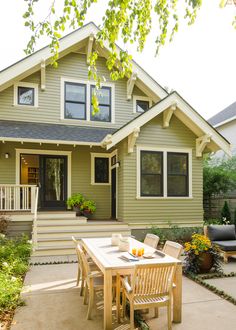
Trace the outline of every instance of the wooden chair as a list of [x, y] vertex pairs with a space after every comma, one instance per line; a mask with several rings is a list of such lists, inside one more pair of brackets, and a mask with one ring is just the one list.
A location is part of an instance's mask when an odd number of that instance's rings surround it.
[[168, 263], [164, 264], [160, 264], [138, 265], [135, 266], [134, 273], [131, 279], [131, 284], [127, 277], [121, 279], [123, 289], [122, 298], [122, 303], [123, 317], [125, 312], [126, 300], [128, 298], [130, 305], [130, 324], [131, 330], [135, 329], [134, 328], [134, 311], [142, 309], [156, 308], [164, 306], [167, 306], [168, 326], [168, 330], [172, 329], [171, 313], [172, 291], [173, 279], [176, 268], [176, 263]]
[[[73, 241], [75, 245], [78, 262], [78, 268], [77, 281], [76, 286], [78, 286], [81, 280], [80, 295], [81, 296], [82, 296], [84, 291], [84, 287], [85, 279], [81, 257], [81, 253], [80, 252], [82, 248], [81, 244], [76, 240], [74, 236], [72, 236], [72, 241]], [[98, 268], [90, 259], [88, 255], [87, 257], [86, 257], [88, 261], [92, 271], [98, 270]]]
[[183, 246], [178, 243], [171, 241], [166, 241], [162, 251], [166, 254], [174, 258], [179, 259], [183, 249]]
[[147, 234], [144, 240], [144, 244], [149, 245], [151, 247], [156, 249], [158, 245], [160, 239], [157, 235], [151, 234]]
[[[95, 291], [104, 289], [104, 280], [103, 273], [100, 271], [92, 271], [89, 263], [84, 252], [81, 247], [79, 247], [80, 251], [79, 250], [82, 262], [82, 265], [85, 283], [85, 285], [84, 304], [88, 304], [87, 320], [91, 319], [92, 310], [94, 303], [94, 295]], [[115, 287], [116, 283], [115, 282], [116, 278], [113, 278], [113, 286]]]

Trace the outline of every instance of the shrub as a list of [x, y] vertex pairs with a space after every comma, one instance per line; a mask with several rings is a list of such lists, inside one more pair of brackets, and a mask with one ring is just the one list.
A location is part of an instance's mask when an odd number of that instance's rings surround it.
[[231, 215], [229, 206], [227, 200], [226, 202], [225, 200], [224, 205], [221, 211], [222, 223], [224, 224], [231, 223]]
[[6, 234], [7, 229], [9, 221], [5, 214], [4, 213], [0, 213], [0, 233], [5, 234]]
[[210, 225], [221, 225], [222, 224], [222, 220], [217, 218], [215, 219], [205, 219], [204, 221], [204, 225], [207, 225], [205, 226]]
[[71, 208], [76, 207], [80, 207], [81, 205], [85, 200], [84, 196], [80, 193], [75, 193], [77, 194], [73, 194], [70, 198], [67, 199], [67, 203], [66, 201], [68, 207]]

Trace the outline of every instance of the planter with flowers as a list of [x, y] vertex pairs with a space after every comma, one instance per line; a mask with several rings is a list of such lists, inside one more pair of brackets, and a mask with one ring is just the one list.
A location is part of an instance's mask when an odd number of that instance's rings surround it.
[[96, 210], [96, 205], [94, 201], [92, 200], [86, 200], [84, 196], [80, 193], [76, 193], [78, 194], [73, 194], [69, 199], [68, 197], [67, 204], [68, 208], [72, 209], [77, 213], [75, 214], [81, 218], [90, 217]]
[[185, 243], [185, 257], [186, 255], [185, 262], [186, 262], [185, 269], [185, 273], [192, 273], [196, 274], [209, 272], [211, 269], [216, 272], [222, 271], [221, 266], [220, 254], [218, 248], [211, 243], [207, 236], [198, 234], [193, 234], [190, 242]]

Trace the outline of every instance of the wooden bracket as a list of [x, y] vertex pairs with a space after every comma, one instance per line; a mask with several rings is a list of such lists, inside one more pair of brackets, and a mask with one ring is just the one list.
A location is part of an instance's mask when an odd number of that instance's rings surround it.
[[45, 61], [43, 58], [41, 61], [41, 89], [43, 92], [46, 88], [46, 66]]
[[163, 128], [165, 128], [169, 127], [169, 124], [173, 114], [176, 109], [177, 105], [176, 107], [176, 104], [173, 104], [170, 108], [166, 109], [163, 113]]
[[112, 134], [107, 134], [103, 141], [102, 142], [102, 147], [106, 147], [108, 145], [112, 143]]
[[92, 52], [93, 44], [94, 40], [94, 36], [95, 35], [91, 34], [88, 39], [87, 50], [87, 64], [89, 64], [89, 59]]
[[131, 76], [127, 82], [127, 100], [130, 100], [132, 98], [132, 94], [135, 83], [137, 79], [137, 73], [133, 72]]
[[128, 153], [132, 153], [134, 149], [134, 146], [139, 135], [140, 129], [139, 127], [138, 127], [134, 129], [132, 133], [128, 136]]
[[204, 135], [196, 139], [196, 157], [202, 157], [202, 153], [206, 146], [211, 140], [211, 136], [209, 134], [205, 134], [207, 135]]

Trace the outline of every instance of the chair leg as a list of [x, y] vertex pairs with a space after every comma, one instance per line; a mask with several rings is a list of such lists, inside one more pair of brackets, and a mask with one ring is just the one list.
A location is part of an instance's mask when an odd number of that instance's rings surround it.
[[116, 285], [116, 310], [117, 322], [120, 323], [120, 276], [121, 275], [117, 274]]
[[171, 305], [171, 300], [170, 300], [167, 307], [168, 324], [168, 330], [171, 330], [172, 328], [172, 320], [171, 313], [171, 309], [172, 303]]
[[157, 306], [155, 309], [155, 318], [158, 318], [159, 316], [159, 310]]
[[132, 302], [130, 302], [130, 329], [133, 330], [134, 330], [134, 307]]
[[81, 274], [79, 266], [78, 268], [77, 281], [76, 286], [78, 286], [80, 281], [80, 276]]
[[87, 314], [87, 320], [90, 320], [91, 318], [92, 310], [94, 302], [94, 289], [92, 281], [90, 282], [89, 295], [88, 311]]
[[87, 303], [88, 291], [88, 287], [86, 282], [85, 286], [84, 295], [84, 301], [83, 302], [85, 306]]
[[126, 306], [126, 296], [124, 291], [126, 290], [123, 290], [122, 297], [122, 318], [125, 318]]
[[84, 292], [84, 281], [83, 276], [82, 274], [81, 285], [80, 292], [80, 296], [82, 296]]

